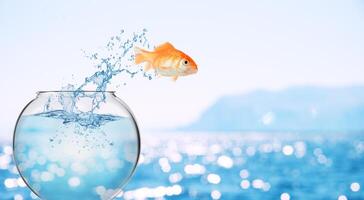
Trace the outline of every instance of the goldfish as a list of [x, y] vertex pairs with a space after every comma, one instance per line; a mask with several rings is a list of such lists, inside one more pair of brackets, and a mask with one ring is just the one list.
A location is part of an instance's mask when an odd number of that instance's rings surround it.
[[155, 48], [154, 51], [149, 51], [142, 49], [138, 47], [135, 47], [135, 64], [146, 63], [144, 67], [144, 71], [147, 71], [151, 69], [154, 69], [157, 75], [162, 76], [172, 77], [172, 80], [176, 81], [179, 76], [185, 76], [197, 73], [198, 70], [197, 65], [193, 59], [189, 56], [181, 51], [175, 48], [173, 45], [168, 42], [160, 45]]

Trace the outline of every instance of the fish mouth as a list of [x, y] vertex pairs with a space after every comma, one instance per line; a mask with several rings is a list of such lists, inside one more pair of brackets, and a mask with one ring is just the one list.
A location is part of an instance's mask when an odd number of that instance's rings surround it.
[[184, 75], [189, 75], [194, 74], [198, 72], [198, 69], [194, 67], [190, 67], [185, 70], [183, 70], [185, 71], [181, 73]]
[[189, 70], [195, 72], [199, 71], [198, 70], [197, 66], [191, 66]]
[[196, 69], [191, 69], [186, 72], [188, 74], [194, 74], [198, 72], [198, 70]]

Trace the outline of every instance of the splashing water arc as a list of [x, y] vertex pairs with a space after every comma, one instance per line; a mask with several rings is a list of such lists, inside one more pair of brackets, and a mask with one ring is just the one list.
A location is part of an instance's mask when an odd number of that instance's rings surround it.
[[[94, 110], [98, 108], [105, 99], [105, 95], [102, 93], [84, 93], [83, 91], [90, 87], [95, 91], [99, 92], [107, 90], [107, 86], [111, 83], [111, 79], [118, 75], [123, 74], [130, 75], [130, 79], [141, 73], [144, 78], [151, 80], [156, 76], [151, 74], [146, 73], [141, 66], [134, 66], [134, 55], [132, 51], [134, 46], [137, 45], [149, 48], [150, 46], [149, 42], [146, 36], [147, 30], [143, 29], [142, 33], [133, 33], [132, 39], [126, 39], [124, 30], [121, 30], [119, 34], [111, 37], [105, 48], [106, 52], [99, 52], [88, 55], [85, 56], [92, 61], [98, 70], [93, 75], [86, 77], [84, 83], [78, 86], [70, 84], [67, 85], [62, 88], [63, 91], [75, 91], [71, 93], [67, 92], [59, 96], [59, 103], [64, 106], [62, 112], [56, 111], [49, 111], [49, 103], [45, 105], [43, 116], [46, 116], [63, 119], [65, 123], [72, 122], [77, 122], [84, 126], [99, 126], [98, 119], [93, 117]], [[90, 110], [84, 111], [80, 111], [77, 107], [77, 100], [84, 97], [92, 98], [92, 106]], [[123, 85], [127, 85], [125, 81]]]

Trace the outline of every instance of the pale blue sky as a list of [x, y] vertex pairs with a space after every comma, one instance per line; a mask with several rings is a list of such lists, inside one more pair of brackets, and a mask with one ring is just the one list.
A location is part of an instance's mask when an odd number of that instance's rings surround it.
[[[82, 55], [81, 49], [93, 50], [104, 45], [108, 38], [123, 28], [130, 33], [146, 28], [149, 30], [149, 38], [155, 45], [168, 40], [195, 59], [199, 67], [199, 73], [193, 76], [182, 78], [175, 83], [167, 79], [159, 79], [151, 82], [144, 80], [136, 80], [117, 90], [117, 94], [130, 105], [137, 117], [142, 129], [173, 127], [187, 123], [198, 118], [202, 111], [222, 95], [247, 92], [259, 88], [274, 90], [295, 85], [323, 85], [334, 86], [364, 84], [364, 1], [358, 1], [311, 0], [301, 1], [228, 1], [164, 1], [160, 0], [126, 1], [26, 1], [0, 0], [0, 63], [2, 76], [0, 80], [2, 95], [0, 102], [2, 106], [0, 129], [2, 137], [10, 138], [17, 115], [28, 101], [35, 97], [35, 92], [39, 90], [55, 90], [71, 80], [74, 73], [76, 82], [82, 82], [84, 77], [93, 73], [94, 69]], [[120, 77], [115, 77], [114, 82], [121, 82]]]

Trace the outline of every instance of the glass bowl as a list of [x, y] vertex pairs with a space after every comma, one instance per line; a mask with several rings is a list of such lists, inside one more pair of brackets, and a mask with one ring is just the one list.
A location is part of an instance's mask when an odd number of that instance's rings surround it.
[[112, 92], [78, 91], [43, 91], [38, 93], [36, 98], [26, 105], [18, 118], [14, 132], [13, 143], [15, 163], [22, 178], [32, 191], [42, 199], [53, 200], [62, 200], [83, 199], [88, 200], [99, 199], [106, 200], [115, 198], [133, 174], [138, 161], [140, 150], [140, 139], [138, 127], [135, 118], [127, 105]]

